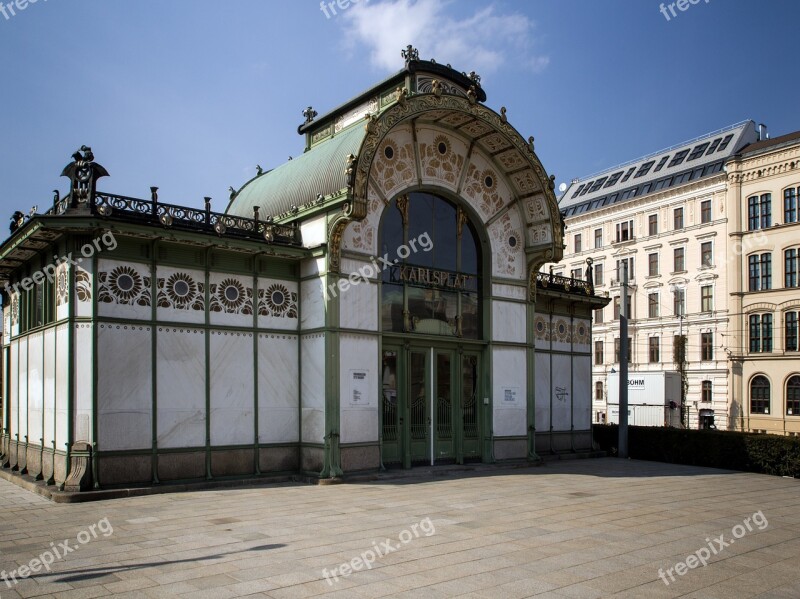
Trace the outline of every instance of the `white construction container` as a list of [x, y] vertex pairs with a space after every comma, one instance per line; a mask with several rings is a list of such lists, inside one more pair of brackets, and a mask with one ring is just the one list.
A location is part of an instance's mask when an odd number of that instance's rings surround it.
[[[664, 426], [681, 427], [680, 407], [681, 401], [681, 378], [679, 372], [660, 372], [628, 372], [628, 424], [632, 426]], [[608, 373], [608, 422], [619, 424], [619, 372]]]

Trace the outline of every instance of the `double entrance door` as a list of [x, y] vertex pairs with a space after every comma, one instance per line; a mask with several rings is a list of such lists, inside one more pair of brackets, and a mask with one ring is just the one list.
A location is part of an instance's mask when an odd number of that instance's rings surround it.
[[481, 460], [483, 408], [480, 379], [480, 353], [429, 346], [394, 346], [385, 344], [383, 348], [382, 396], [381, 400], [382, 460], [385, 465], [400, 465], [406, 468], [416, 465], [440, 463], [461, 463]]

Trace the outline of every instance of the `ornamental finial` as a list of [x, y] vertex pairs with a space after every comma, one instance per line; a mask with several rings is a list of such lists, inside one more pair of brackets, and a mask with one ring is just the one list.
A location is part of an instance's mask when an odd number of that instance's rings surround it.
[[407, 67], [410, 62], [419, 61], [419, 54], [418, 50], [409, 44], [406, 49], [401, 51], [401, 55], [405, 60]]
[[305, 123], [311, 123], [318, 114], [313, 108], [312, 106], [308, 106], [305, 110], [302, 111], [302, 114], [305, 118]]

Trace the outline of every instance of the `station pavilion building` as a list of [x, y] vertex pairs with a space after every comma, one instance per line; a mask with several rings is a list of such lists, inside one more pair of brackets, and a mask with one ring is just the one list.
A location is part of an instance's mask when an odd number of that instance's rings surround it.
[[[540, 266], [562, 258], [563, 226], [552, 183], [535, 153], [532, 138], [526, 141], [500, 113], [487, 108], [479, 77], [422, 59], [408, 46], [404, 69], [321, 118], [309, 107], [299, 131], [305, 138], [305, 153], [271, 171], [261, 172], [234, 193], [224, 213], [173, 205], [161, 202], [154, 187], [149, 200], [98, 192], [97, 181], [108, 174], [85, 145], [65, 169], [72, 188], [45, 213], [32, 215], [0, 247], [0, 285], [8, 284], [4, 292], [2, 467], [69, 490], [285, 473], [330, 477], [393, 466], [537, 459], [539, 454], [591, 450], [591, 312], [610, 300], [595, 296], [591, 283], [540, 273]], [[69, 255], [79, 260], [52, 260]]]

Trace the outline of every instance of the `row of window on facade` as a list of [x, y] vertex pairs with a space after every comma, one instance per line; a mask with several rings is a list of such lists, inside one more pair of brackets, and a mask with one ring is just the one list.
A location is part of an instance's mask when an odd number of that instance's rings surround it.
[[[752, 231], [772, 227], [771, 193], [766, 193], [748, 198], [748, 230]], [[794, 187], [784, 190], [784, 224], [798, 223], [798, 211], [800, 200], [800, 187]], [[619, 243], [634, 240], [633, 220], [629, 219], [615, 224], [615, 242]], [[713, 220], [711, 199], [700, 202], [700, 224], [707, 224]], [[685, 224], [683, 207], [673, 208], [673, 230], [677, 231], [683, 229]], [[648, 219], [648, 236], [656, 236], [659, 232], [658, 214], [649, 214]], [[603, 247], [603, 233], [602, 228], [596, 228], [594, 232], [594, 248], [599, 249]], [[583, 251], [583, 239], [581, 233], [576, 233], [573, 238], [575, 254]], [[703, 266], [711, 264], [704, 261]], [[675, 268], [676, 271], [684, 270]]]
[[[761, 314], [750, 314], [748, 318], [749, 349], [750, 353], [769, 353], [780, 348], [775, 348], [773, 342], [773, 326], [774, 318], [772, 313], [765, 313]], [[798, 319], [800, 312], [796, 311], [785, 311], [784, 316], [784, 325], [783, 350], [790, 352], [798, 351]]]
[[[765, 252], [760, 254], [755, 254], [748, 256], [748, 276], [749, 282], [748, 287], [749, 291], [762, 291], [772, 289], [772, 252]], [[797, 247], [784, 250], [784, 272], [783, 274], [784, 288], [796, 288], [799, 286], [798, 275], [798, 260], [800, 253]]]
[[[628, 219], [615, 224], [615, 243], [620, 243], [634, 240], [634, 234], [633, 219]], [[711, 223], [712, 218], [712, 212], [711, 199], [701, 201], [701, 224]], [[678, 207], [673, 210], [673, 229], [677, 231], [684, 228], [684, 207]], [[657, 214], [650, 214], [648, 217], [648, 236], [654, 236], [659, 234], [659, 223]], [[594, 230], [594, 249], [600, 249], [603, 247], [603, 232], [601, 227]], [[573, 236], [574, 248], [574, 252], [579, 254], [583, 249], [583, 241], [581, 233], [577, 233]]]
[[[767, 228], [772, 226], [772, 197], [770, 193], [762, 194], [749, 197], [747, 201], [748, 209], [748, 230], [752, 231]], [[788, 224], [798, 222], [798, 199], [800, 196], [800, 187], [792, 187], [784, 190], [783, 223]]]
[[[700, 361], [714, 361], [714, 332], [700, 332]], [[679, 363], [686, 361], [687, 341], [687, 335], [673, 335], [672, 356], [668, 357], [668, 361]], [[662, 363], [661, 340], [660, 336], [649, 336], [648, 341], [648, 362], [653, 364]], [[605, 362], [605, 342], [597, 339], [594, 343], [594, 364], [601, 367]], [[620, 363], [620, 338], [614, 338], [614, 363]], [[628, 363], [633, 363], [633, 339], [628, 337]]]
[[[708, 403], [712, 402], [713, 396], [713, 388], [712, 381], [708, 380], [703, 380], [701, 383], [701, 402]], [[595, 384], [595, 401], [604, 401], [604, 383], [598, 380]]]
[[[753, 377], [750, 383], [750, 414], [770, 414], [772, 390], [770, 380], [764, 374], [760, 374]], [[792, 375], [787, 379], [785, 389], [785, 414], [788, 416], [800, 416], [800, 375]]]
[[[686, 288], [677, 287], [672, 290], [673, 300], [673, 316], [682, 317], [686, 315]], [[714, 308], [714, 301], [713, 285], [700, 285], [700, 313], [712, 312]], [[650, 292], [648, 296], [648, 309], [647, 318], [657, 318], [662, 316], [661, 296], [659, 292]], [[620, 297], [616, 296], [613, 301], [613, 320], [620, 320]], [[594, 310], [594, 324], [604, 324], [605, 309]], [[627, 313], [629, 318], [633, 318], [632, 309], [631, 294], [627, 295]]]
[[[635, 261], [633, 256], [616, 260], [615, 269], [616, 278], [612, 280], [612, 285], [619, 284], [623, 276], [623, 268], [627, 264], [629, 280], [635, 279]], [[673, 270], [671, 274], [677, 274], [687, 272], [686, 265], [686, 247], [678, 247], [673, 249]], [[714, 260], [713, 241], [701, 242], [701, 268], [709, 268], [714, 266]], [[655, 277], [661, 275], [660, 256], [659, 252], [652, 252], [647, 255], [647, 277]], [[594, 263], [593, 272], [593, 282], [595, 286], [605, 286], [605, 270], [602, 262]], [[580, 268], [572, 270], [571, 277], [582, 280], [583, 276]], [[795, 258], [795, 287], [796, 285], [796, 267], [797, 251], [793, 249]]]
[[[748, 255], [749, 291], [760, 291], [772, 289], [773, 272], [771, 251], [758, 254]], [[798, 261], [800, 257], [800, 249], [796, 248], [784, 249], [784, 269], [783, 276], [784, 288], [800, 288], [800, 280], [798, 276]], [[701, 242], [700, 261], [700, 268], [714, 267], [714, 254], [713, 241]], [[627, 263], [629, 279], [635, 279], [635, 262], [633, 257], [616, 260], [616, 278], [611, 284], [621, 282], [623, 266]], [[678, 247], [673, 250], [673, 274], [686, 272], [686, 247]], [[659, 252], [652, 252], [647, 255], [648, 265], [647, 276], [652, 277], [661, 275], [660, 260]], [[593, 280], [595, 286], [603, 286], [605, 282], [605, 274], [603, 262], [594, 263]], [[580, 268], [572, 270], [572, 278], [583, 279]]]

